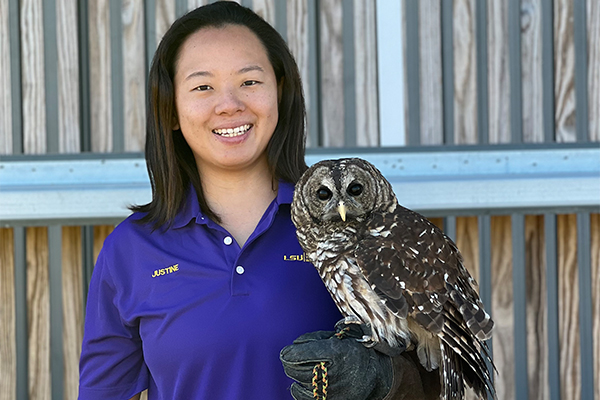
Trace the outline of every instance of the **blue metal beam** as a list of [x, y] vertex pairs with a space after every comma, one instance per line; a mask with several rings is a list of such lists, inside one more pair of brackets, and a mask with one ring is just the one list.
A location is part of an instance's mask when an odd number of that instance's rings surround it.
[[[392, 184], [401, 204], [430, 216], [509, 214], [517, 212], [600, 212], [600, 147], [590, 144], [581, 146], [551, 146], [528, 148], [514, 148], [502, 146], [474, 149], [468, 147], [454, 151], [443, 151], [441, 147], [426, 148], [362, 149], [317, 149], [310, 151], [306, 158], [309, 165], [323, 159], [349, 157], [361, 157], [374, 163]], [[117, 223], [129, 214], [127, 205], [148, 203], [152, 198], [144, 159], [102, 155], [98, 154], [93, 157], [56, 156], [52, 157], [34, 157], [19, 156], [5, 157], [0, 163], [0, 219], [3, 225], [45, 225], [49, 223]]]

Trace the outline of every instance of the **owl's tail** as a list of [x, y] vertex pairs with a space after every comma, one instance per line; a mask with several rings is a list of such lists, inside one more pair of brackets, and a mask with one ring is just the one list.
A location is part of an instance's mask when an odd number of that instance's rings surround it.
[[496, 400], [496, 394], [493, 381], [493, 372], [495, 368], [486, 343], [474, 337], [459, 325], [448, 319], [440, 335], [441, 339], [442, 365], [440, 369], [442, 385], [442, 400], [460, 400], [464, 398], [465, 387], [464, 383], [471, 387], [480, 399], [487, 399], [489, 394]]

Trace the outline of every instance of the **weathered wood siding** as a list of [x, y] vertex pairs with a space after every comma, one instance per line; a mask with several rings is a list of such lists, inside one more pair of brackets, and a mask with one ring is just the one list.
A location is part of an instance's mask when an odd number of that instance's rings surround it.
[[[156, 44], [177, 15], [176, 1], [156, 0], [151, 14], [141, 0], [121, 0], [121, 61], [123, 126], [113, 125], [113, 56], [110, 0], [87, 0], [87, 63], [81, 64], [78, 1], [56, 0], [57, 77], [45, 77], [44, 60], [44, 2], [40, 0], [0, 0], [0, 154], [14, 154], [15, 140], [23, 145], [15, 153], [40, 154], [48, 152], [48, 140], [58, 140], [58, 153], [115, 152], [115, 137], [123, 141], [122, 151], [141, 152], [144, 146], [147, 51], [146, 15], [154, 15], [154, 39]], [[368, 0], [338, 0], [332, 1], [286, 0], [286, 38], [301, 70], [308, 109], [308, 138], [310, 146], [377, 146], [379, 142], [375, 2]], [[557, 243], [546, 243], [543, 215], [526, 215], [524, 237], [527, 290], [527, 330], [529, 399], [549, 399], [549, 356], [547, 323], [546, 248], [556, 248], [559, 286], [560, 381], [561, 399], [580, 399], [580, 372], [577, 216], [557, 215]], [[419, 0], [419, 78], [420, 92], [421, 145], [479, 143], [477, 60], [477, 0], [453, 0], [453, 143], [445, 143], [442, 43], [442, 0]], [[30, 400], [47, 399], [51, 397], [48, 227], [26, 227], [24, 244], [26, 265]], [[490, 217], [492, 289], [490, 308], [497, 325], [493, 342], [494, 357], [499, 372], [497, 383], [499, 400], [515, 398], [513, 255], [512, 221], [510, 216]], [[83, 327], [85, 265], [82, 226], [62, 226], [62, 270], [64, 385], [65, 400], [77, 398], [78, 363]], [[511, 131], [508, 0], [487, 1], [487, 141], [492, 145], [514, 140]], [[542, 0], [521, 0], [521, 63], [523, 143], [544, 142], [543, 97], [550, 88], [542, 83]], [[553, 72], [555, 115], [554, 142], [576, 142], [575, 60], [573, 0], [553, 0], [554, 61]], [[16, 399], [15, 298], [15, 228], [0, 228], [0, 400]], [[587, 35], [589, 140], [600, 141], [600, 4], [595, 0], [587, 0]], [[593, 307], [594, 362], [596, 377], [600, 372], [600, 214], [590, 215]], [[455, 239], [473, 276], [478, 277], [482, 266], [479, 216], [457, 217]], [[58, 80], [58, 132], [47, 132], [46, 81], [52, 79]], [[11, 59], [13, 43], [20, 43], [20, 103], [13, 103]], [[276, 24], [278, 0], [245, 1], [271, 23]], [[93, 260], [113, 226], [93, 227]], [[19, 32], [17, 40], [10, 39], [10, 6], [17, 3]], [[82, 110], [82, 76], [89, 77], [88, 110]], [[21, 108], [20, 132], [13, 136], [13, 109]], [[200, 0], [188, 0], [187, 10], [208, 2]], [[348, 63], [353, 64], [354, 81], [347, 80]], [[600, 380], [595, 378], [595, 399], [600, 399]], [[89, 126], [81, 125], [84, 113], [89, 111]], [[352, 27], [353, 43], [344, 42], [348, 37], [347, 27]], [[349, 123], [356, 134], [348, 136]], [[437, 224], [443, 226], [443, 218], [435, 218]], [[351, 47], [353, 54], [343, 52]]]

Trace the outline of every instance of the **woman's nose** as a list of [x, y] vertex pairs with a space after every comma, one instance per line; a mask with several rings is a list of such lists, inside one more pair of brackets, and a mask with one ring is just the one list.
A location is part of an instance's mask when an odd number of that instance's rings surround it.
[[214, 111], [218, 114], [233, 114], [239, 111], [243, 111], [245, 108], [245, 104], [241, 97], [239, 93], [232, 89], [228, 90], [224, 90], [219, 97]]

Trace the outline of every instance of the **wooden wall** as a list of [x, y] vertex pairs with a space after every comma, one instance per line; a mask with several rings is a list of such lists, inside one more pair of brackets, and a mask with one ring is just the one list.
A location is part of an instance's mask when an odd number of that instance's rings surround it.
[[[287, 39], [301, 69], [309, 112], [309, 129], [321, 128], [321, 137], [309, 136], [310, 145], [345, 146], [346, 99], [344, 73], [344, 11], [352, 10], [354, 33], [355, 106], [356, 146], [378, 146], [375, 13], [373, 0], [318, 1], [319, 36], [312, 41], [308, 0], [287, 0]], [[525, 216], [525, 240], [527, 292], [527, 332], [530, 399], [547, 399], [549, 395], [549, 368], [546, 291], [546, 246], [556, 246], [559, 284], [560, 371], [562, 399], [580, 400], [577, 228], [576, 215], [557, 215], [557, 243], [545, 243], [543, 215]], [[32, 400], [51, 398], [49, 319], [48, 227], [26, 227], [25, 234], [29, 360], [29, 393]], [[43, 0], [20, 0], [21, 102], [22, 147], [25, 154], [47, 153], [46, 80], [44, 66]], [[512, 221], [510, 216], [491, 217], [492, 312], [497, 324], [492, 346], [499, 373], [497, 383], [499, 400], [515, 398], [512, 269]], [[88, 41], [89, 69], [90, 150], [94, 152], [114, 152], [110, 12], [109, 0], [88, 0], [89, 35]], [[56, 0], [58, 64], [57, 68], [59, 124], [57, 152], [76, 153], [82, 150], [81, 104], [77, 1]], [[146, 53], [144, 1], [122, 0], [122, 18], [124, 151], [137, 152], [143, 150], [144, 132]], [[454, 100], [454, 140], [456, 144], [478, 144], [476, 57], [476, 0], [453, 0]], [[419, 0], [419, 65], [421, 140], [422, 144], [444, 144], [443, 125], [441, 0]], [[77, 398], [78, 363], [83, 323], [83, 287], [82, 227], [64, 226], [62, 230], [62, 265], [65, 399]], [[487, 1], [489, 144], [511, 142], [510, 124], [508, 0]], [[543, 142], [542, 100], [547, 87], [542, 84], [541, 0], [521, 0], [521, 61], [523, 142]], [[554, 0], [554, 58], [555, 142], [576, 142], [576, 119], [573, 18], [573, 0]], [[0, 400], [15, 399], [16, 385], [15, 314], [15, 228], [0, 228]], [[13, 154], [13, 110], [10, 67], [9, 6], [12, 0], [0, 0], [0, 154]], [[595, 0], [587, 0], [589, 140], [600, 141], [600, 4]], [[593, 298], [594, 359], [596, 375], [600, 372], [600, 215], [594, 213], [590, 219]], [[481, 261], [478, 216], [456, 218], [456, 240], [473, 275], [478, 277]], [[176, 16], [175, 1], [157, 0], [154, 12], [157, 43]], [[254, 9], [275, 25], [275, 0], [253, 0]], [[95, 226], [93, 248], [94, 258], [113, 226]], [[595, 379], [595, 397], [600, 400], [600, 381]], [[204, 2], [188, 0], [188, 9]]]

